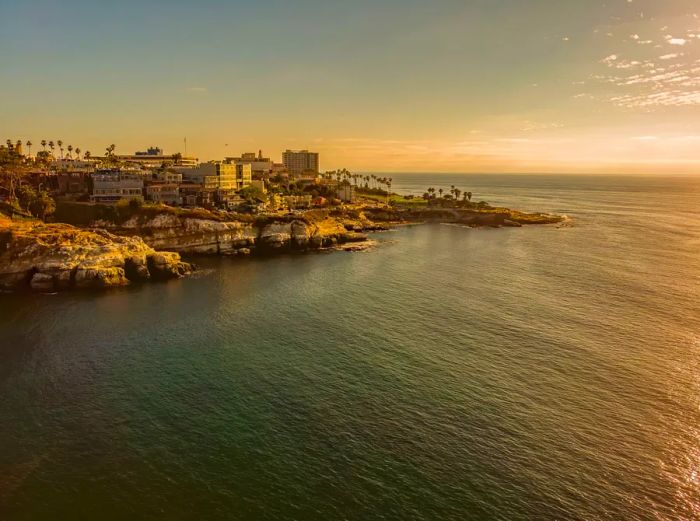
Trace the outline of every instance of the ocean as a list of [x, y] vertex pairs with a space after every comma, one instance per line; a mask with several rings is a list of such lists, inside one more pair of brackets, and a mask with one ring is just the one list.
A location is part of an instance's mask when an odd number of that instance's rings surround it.
[[200, 271], [192, 278], [103, 293], [0, 296], [0, 520], [236, 519], [241, 520], [700, 520], [700, 177], [392, 174], [394, 191], [421, 195], [428, 186], [469, 190], [477, 200], [526, 210], [561, 213], [571, 218], [563, 225], [483, 230], [436, 224], [403, 227], [374, 235], [377, 244], [369, 251], [303, 254], [261, 259], [199, 258]]

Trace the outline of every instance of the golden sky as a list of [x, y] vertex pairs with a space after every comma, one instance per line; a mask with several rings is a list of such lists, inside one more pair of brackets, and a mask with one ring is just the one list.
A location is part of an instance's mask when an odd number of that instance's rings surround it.
[[20, 2], [0, 1], [0, 97], [0, 127], [3, 139], [60, 139], [98, 155], [112, 142], [124, 154], [156, 144], [169, 152], [183, 151], [185, 135], [189, 152], [205, 160], [261, 149], [278, 161], [285, 148], [306, 148], [320, 152], [322, 169], [345, 167], [359, 171], [700, 173], [700, 4], [695, 0], [453, 0], [261, 1], [139, 2], [128, 0], [111, 5], [80, 0]]

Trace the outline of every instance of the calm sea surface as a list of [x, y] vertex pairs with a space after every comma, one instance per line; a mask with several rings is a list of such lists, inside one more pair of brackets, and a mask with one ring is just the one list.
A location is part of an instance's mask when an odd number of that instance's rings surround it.
[[471, 190], [475, 199], [531, 210], [568, 214], [573, 225], [504, 229], [470, 229], [446, 225], [415, 226], [376, 235], [377, 247], [370, 252], [297, 255], [263, 260], [201, 259], [203, 269], [195, 278], [106, 293], [0, 297], [0, 520], [219, 520], [230, 519], [377, 520], [700, 520], [700, 180], [689, 177], [392, 175], [394, 190], [422, 194], [428, 186]]

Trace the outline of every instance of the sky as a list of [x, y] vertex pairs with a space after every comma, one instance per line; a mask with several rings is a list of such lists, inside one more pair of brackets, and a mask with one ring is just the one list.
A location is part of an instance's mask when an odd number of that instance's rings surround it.
[[131, 153], [155, 144], [170, 153], [187, 151], [205, 161], [260, 150], [279, 162], [283, 149], [309, 149], [320, 153], [321, 169], [347, 168], [358, 171], [601, 173], [700, 174], [700, 3], [696, 0], [241, 0], [133, 1], [34, 0], [27, 2], [0, 0], [0, 138], [28, 140], [59, 139], [97, 155], [114, 142], [118, 153]]

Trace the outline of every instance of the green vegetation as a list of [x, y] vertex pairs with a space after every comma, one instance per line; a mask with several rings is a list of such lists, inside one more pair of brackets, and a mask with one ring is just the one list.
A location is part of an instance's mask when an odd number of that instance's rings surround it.
[[161, 204], [148, 204], [137, 200], [127, 201], [123, 200], [113, 205], [61, 201], [57, 203], [54, 220], [78, 226], [89, 226], [96, 221], [105, 221], [119, 225], [136, 216], [145, 221], [160, 215], [172, 215], [182, 218], [205, 219], [220, 221], [226, 220], [230, 215], [219, 212], [214, 212], [201, 208], [190, 209], [176, 208]]

